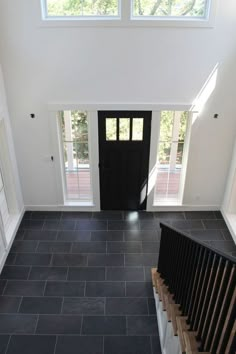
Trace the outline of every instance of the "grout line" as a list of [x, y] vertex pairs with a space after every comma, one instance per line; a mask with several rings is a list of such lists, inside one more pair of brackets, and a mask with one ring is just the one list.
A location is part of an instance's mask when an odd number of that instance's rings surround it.
[[[8, 350], [10, 342], [12, 335], [10, 335], [9, 338], [5, 351], [5, 354], [9, 351]], [[4, 353], [3, 352], [3, 354], [4, 354]]]
[[87, 281], [85, 281], [84, 290], [84, 297], [86, 297], [87, 283]]
[[62, 312], [63, 309], [65, 298], [66, 297], [62, 297], [61, 309], [60, 314], [63, 314], [63, 310]]
[[8, 283], [9, 279], [6, 279], [6, 282], [4, 286], [2, 294], [0, 295], [4, 296], [2, 295], [6, 295], [4, 294]]
[[201, 222], [204, 230], [206, 230], [206, 229], [203, 219], [201, 219]]
[[22, 296], [20, 301], [19, 304], [17, 311], [18, 314], [23, 300], [23, 296]]
[[103, 336], [103, 354], [105, 353], [105, 336]]
[[152, 336], [150, 336], [150, 341], [151, 353], [154, 354], [156, 353], [153, 353], [152, 339]]
[[80, 334], [81, 336], [82, 334], [82, 329], [83, 325], [84, 315], [82, 315], [81, 323]]
[[35, 327], [33, 335], [34, 334], [36, 334], [36, 332], [39, 320], [39, 315], [38, 313]]
[[125, 316], [126, 320], [126, 335], [128, 335], [128, 316], [127, 315]]
[[67, 270], [66, 277], [65, 281], [68, 281], [69, 270], [69, 266], [67, 266]]
[[43, 296], [45, 296], [45, 294], [47, 283], [48, 281], [46, 279], [45, 284], [43, 292]]
[[30, 274], [32, 270], [32, 264], [29, 268], [29, 272], [26, 280], [30, 280], [29, 277], [30, 279]]
[[53, 353], [55, 354], [56, 353], [56, 349], [58, 340], [58, 336], [56, 336], [55, 347], [54, 348], [54, 352]]

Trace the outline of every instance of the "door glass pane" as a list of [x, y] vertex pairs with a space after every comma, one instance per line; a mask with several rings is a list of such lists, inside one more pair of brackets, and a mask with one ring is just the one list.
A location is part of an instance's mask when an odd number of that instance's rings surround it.
[[133, 118], [132, 136], [132, 140], [139, 140], [139, 141], [143, 140], [143, 118]]
[[115, 118], [106, 118], [106, 140], [108, 141], [117, 140], [117, 119]]
[[130, 118], [120, 118], [119, 121], [119, 140], [130, 140]]

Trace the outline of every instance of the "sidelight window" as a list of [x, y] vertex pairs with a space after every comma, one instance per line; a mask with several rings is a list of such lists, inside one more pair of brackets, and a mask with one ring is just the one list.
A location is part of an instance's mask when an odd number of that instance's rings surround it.
[[183, 178], [183, 173], [185, 149], [185, 145], [188, 116], [188, 112], [174, 111], [161, 111], [160, 130], [157, 160], [157, 176], [155, 188], [154, 204], [158, 204], [164, 202], [176, 202], [180, 201], [182, 196], [181, 185]]
[[59, 112], [59, 116], [61, 128], [63, 160], [64, 162], [64, 175], [65, 197], [66, 201], [77, 201], [81, 202], [86, 201], [92, 201], [91, 174], [89, 152], [89, 144], [88, 117], [87, 112], [79, 111], [63, 111]]

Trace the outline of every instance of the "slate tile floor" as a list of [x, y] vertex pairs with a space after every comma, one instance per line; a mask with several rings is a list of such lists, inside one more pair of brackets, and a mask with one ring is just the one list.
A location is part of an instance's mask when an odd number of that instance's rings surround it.
[[220, 249], [231, 255], [235, 255], [235, 246], [220, 212], [158, 212], [154, 213], [138, 212], [102, 212], [98, 213], [60, 212], [26, 212], [23, 219], [0, 277], [0, 353], [5, 354], [155, 354], [161, 353], [160, 348], [151, 283], [150, 268], [157, 265], [160, 236], [159, 222], [164, 221], [215, 247]]

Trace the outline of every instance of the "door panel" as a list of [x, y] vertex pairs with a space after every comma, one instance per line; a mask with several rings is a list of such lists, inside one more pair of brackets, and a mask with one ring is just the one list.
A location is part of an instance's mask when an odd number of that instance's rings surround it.
[[150, 141], [151, 112], [109, 111], [98, 111], [99, 127], [99, 149], [100, 183], [101, 205], [101, 210], [137, 210], [146, 208], [147, 185], [148, 179], [148, 172]]

